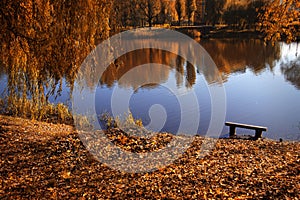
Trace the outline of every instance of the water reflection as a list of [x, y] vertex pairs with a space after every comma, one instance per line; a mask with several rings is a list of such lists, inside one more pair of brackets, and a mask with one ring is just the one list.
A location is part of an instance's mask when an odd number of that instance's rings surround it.
[[[187, 80], [185, 87], [192, 87], [196, 82], [196, 72], [203, 74], [207, 82], [210, 84], [218, 82], [221, 74], [223, 83], [232, 73], [245, 73], [246, 69], [251, 69], [256, 75], [262, 72], [267, 68], [271, 70], [274, 68], [276, 61], [280, 59], [280, 46], [278, 42], [274, 46], [270, 45], [265, 45], [263, 41], [258, 40], [213, 39], [211, 40], [203, 40], [200, 43], [210, 55], [218, 68], [218, 70], [215, 70], [209, 67], [204, 63], [198, 66], [193, 63], [188, 62], [180, 56], [172, 53], [157, 49], [144, 49], [131, 52], [121, 56], [112, 64], [108, 67], [101, 78], [100, 83], [110, 87], [126, 73], [137, 66], [149, 63], [158, 63], [172, 67], [171, 69], [165, 68], [160, 68], [155, 71], [150, 67], [140, 71], [136, 71], [137, 74], [132, 74], [132, 78], [126, 82], [118, 82], [122, 87], [135, 88], [141, 87], [140, 83], [146, 80], [153, 80], [157, 83], [163, 83], [167, 80], [171, 70], [176, 70], [176, 82], [178, 87], [181, 87], [185, 79]], [[184, 42], [176, 41], [166, 41], [171, 43], [172, 47], [177, 52], [188, 52], [188, 58], [201, 57], [201, 53], [198, 53], [189, 51], [189, 47]], [[153, 40], [152, 43], [158, 43], [162, 46], [164, 41], [159, 41]], [[142, 40], [141, 38], [140, 43], [148, 42], [148, 40]]]
[[[163, 105], [164, 109], [168, 108], [165, 112], [167, 116], [165, 125], [161, 131], [169, 131], [174, 133], [196, 133], [199, 121], [197, 118], [190, 119], [195, 112], [199, 116], [198, 104], [194, 105], [193, 101], [198, 101], [198, 97], [191, 88], [195, 87], [197, 78], [196, 69], [200, 74], [197, 79], [201, 80], [200, 75], [211, 83], [221, 84], [222, 81], [219, 76], [218, 70], [203, 48], [194, 41], [187, 37], [168, 39], [162, 35], [171, 31], [166, 31], [158, 38], [125, 38], [122, 34], [122, 39], [116, 37], [109, 40], [108, 44], [117, 43], [125, 49], [112, 46], [112, 50], [106, 51], [106, 48], [97, 48], [85, 62], [82, 66], [79, 76], [76, 83], [75, 97], [85, 94], [84, 101], [89, 101], [85, 104], [80, 98], [75, 99], [79, 106], [76, 106], [76, 112], [80, 114], [84, 113], [90, 116], [95, 116], [95, 109], [93, 104], [96, 104], [96, 115], [98, 116], [105, 112], [110, 112], [114, 116], [123, 115], [129, 108], [135, 118], [142, 118], [146, 126], [152, 122], [146, 119], [152, 107], [156, 105]], [[80, 107], [84, 104], [93, 105], [87, 109], [89, 113], [84, 112]], [[205, 83], [201, 83], [202, 87], [207, 90], [208, 85]], [[101, 87], [96, 88], [96, 94], [94, 91], [96, 84]], [[85, 74], [89, 71], [93, 71], [93, 73]], [[182, 121], [189, 122], [185, 124], [180, 122]], [[194, 131], [188, 132], [192, 127]], [[149, 98], [149, 93], [153, 94]], [[158, 130], [155, 126], [153, 130]], [[158, 118], [162, 116], [154, 116]], [[94, 124], [96, 127], [100, 125]], [[195, 126], [190, 126], [194, 123]]]
[[[19, 57], [13, 59], [3, 58], [0, 67], [0, 80], [2, 84], [1, 93], [4, 87], [8, 96], [6, 100], [7, 105], [17, 98], [19, 106], [11, 105], [13, 112], [22, 112], [37, 115], [49, 100], [55, 103], [68, 101], [73, 90], [75, 77], [85, 74], [92, 78], [84, 81], [82, 86], [92, 90], [97, 89], [97, 95], [101, 96], [97, 109], [108, 110], [110, 106], [108, 102], [114, 89], [118, 87], [125, 90], [133, 90], [134, 94], [130, 101], [132, 111], [138, 118], [142, 118], [147, 123], [149, 117], [147, 112], [153, 104], [157, 103], [165, 106], [171, 117], [165, 128], [166, 131], [177, 131], [180, 114], [177, 101], [172, 98], [170, 93], [162, 84], [172, 83], [183, 92], [194, 89], [200, 102], [201, 112], [200, 133], [205, 132], [209, 123], [211, 110], [210, 99], [206, 84], [227, 83], [228, 118], [241, 122], [259, 124], [268, 126], [270, 131], [268, 137], [278, 137], [296, 139], [299, 134], [298, 124], [300, 119], [297, 102], [299, 98], [300, 84], [300, 60], [299, 55], [295, 56], [296, 44], [292, 44], [292, 50], [287, 44], [277, 43], [273, 46], [265, 44], [259, 40], [238, 40], [232, 39], [228, 40], [222, 39], [204, 40], [200, 43], [210, 55], [218, 68], [209, 67], [209, 62], [202, 58], [202, 52], [191, 51], [189, 44], [184, 41], [150, 39], [154, 46], [171, 46], [174, 53], [152, 48], [144, 48], [124, 54], [119, 53], [123, 50], [112, 49], [110, 57], [122, 55], [108, 67], [100, 78], [94, 68], [98, 63], [85, 68], [78, 73], [77, 71], [84, 57], [88, 50], [82, 46], [63, 45], [66, 49], [57, 52], [58, 45], [55, 41], [48, 56], [44, 57], [48, 51], [41, 52], [35, 55], [36, 51], [43, 51], [38, 48], [32, 53], [27, 54], [22, 49], [18, 49]], [[134, 41], [142, 47], [148, 40], [141, 39]], [[30, 99], [35, 106], [25, 109], [27, 103], [26, 99]], [[286, 59], [286, 52], [294, 53], [292, 59]], [[136, 45], [131, 41], [127, 41], [125, 46]], [[191, 63], [178, 54], [184, 54]], [[149, 63], [153, 63], [161, 65], [144, 65]], [[68, 54], [68, 47], [72, 50]], [[284, 133], [292, 135], [287, 137]]]
[[[294, 90], [290, 88], [290, 84], [281, 81], [283, 80], [290, 81], [299, 89], [299, 57], [295, 55], [295, 49], [289, 50], [294, 56], [287, 60], [287, 51], [284, 49], [290, 46], [279, 42], [275, 46], [269, 45], [265, 45], [263, 41], [257, 40], [208, 40], [200, 42], [203, 46], [210, 54], [217, 66], [219, 70], [213, 70], [203, 64], [198, 66], [192, 62], [188, 62], [182, 57], [169, 52], [155, 49], [145, 49], [128, 53], [122, 56], [112, 65], [106, 70], [101, 79], [100, 85], [107, 87], [99, 89], [97, 93], [103, 98], [100, 94], [105, 92], [109, 97], [112, 91], [117, 87], [136, 90], [130, 101], [130, 107], [135, 115], [143, 120], [147, 124], [149, 121], [148, 111], [152, 104], [157, 104], [172, 106], [167, 110], [168, 116], [172, 116], [171, 121], [167, 121], [166, 125], [163, 130], [172, 132], [178, 125], [178, 112], [176, 101], [169, 98], [168, 92], [161, 87], [162, 84], [175, 81], [177, 87], [186, 89], [193, 88], [197, 93], [201, 108], [200, 112], [201, 118], [199, 133], [204, 133], [209, 123], [211, 109], [209, 92], [205, 89], [205, 84], [213, 84], [219, 81], [216, 77], [222, 76], [222, 82], [226, 82], [228, 101], [228, 113], [227, 120], [269, 126], [269, 131], [267, 137], [276, 138], [281, 137], [287, 139], [297, 139], [299, 119], [297, 102], [299, 98], [299, 90]], [[177, 53], [186, 48], [180, 41], [173, 41], [172, 44]], [[156, 67], [152, 66], [137, 68], [147, 63], [159, 63], [170, 67]], [[105, 106], [98, 106], [98, 109], [109, 108], [110, 104], [104, 103]], [[141, 84], [149, 80], [153, 80], [154, 84]], [[189, 53], [188, 54], [201, 57], [201, 54]], [[128, 77], [123, 80], [123, 76]], [[289, 117], [285, 116], [289, 112]], [[223, 133], [227, 133], [226, 128]], [[205, 82], [201, 81], [203, 78]]]
[[298, 55], [297, 57], [297, 52], [295, 56], [298, 58], [295, 60], [289, 60], [282, 63], [281, 64], [281, 70], [284, 75], [285, 79], [288, 81], [298, 89], [300, 90], [300, 58]]
[[270, 45], [265, 45], [263, 41], [255, 39], [244, 40], [240, 39], [212, 39], [210, 40], [204, 40], [200, 42], [203, 47], [208, 51], [212, 57], [218, 68], [223, 74], [228, 74], [238, 72], [244, 73], [246, 69], [250, 69], [256, 74], [258, 74], [265, 70], [266, 67], [270, 68], [271, 71], [274, 67], [276, 59], [277, 61], [280, 57], [280, 46], [278, 42], [274, 46]]
[[[101, 85], [105, 85], [111, 88], [115, 82], [118, 82], [119, 86], [127, 88], [131, 87], [135, 90], [140, 87], [149, 88], [154, 88], [160, 84], [158, 83], [165, 83], [168, 79], [170, 75], [170, 71], [175, 70], [177, 71], [176, 75], [176, 81], [177, 87], [183, 87], [184, 79], [188, 80], [185, 85], [185, 86], [189, 88], [193, 87], [196, 81], [196, 73], [195, 66], [188, 62], [180, 56], [160, 49], [141, 49], [126, 54], [117, 59], [114, 64], [110, 65], [105, 71], [102, 76], [100, 80]], [[152, 63], [165, 65], [170, 67], [155, 67], [155, 65], [145, 65], [149, 63]], [[121, 77], [131, 70], [126, 79], [121, 79]], [[157, 84], [150, 84], [142, 85], [146, 82], [147, 83], [151, 82]], [[132, 70], [137, 67], [144, 65], [143, 68], [139, 68]]]
[[[185, 83], [184, 79], [188, 79], [186, 87], [192, 87], [195, 83], [196, 73], [195, 68], [197, 68], [198, 72], [203, 74], [207, 82], [212, 83], [221, 83], [222, 81], [219, 76], [218, 68], [212, 67], [212, 61], [210, 58], [206, 59], [204, 49], [199, 49], [197, 53], [193, 48], [193, 44], [186, 39], [181, 40], [169, 39], [151, 39], [123, 40], [121, 45], [124, 46], [128, 49], [135, 49], [136, 46], [139, 46], [141, 50], [136, 50], [123, 55], [124, 49], [113, 49], [111, 55], [104, 56], [100, 55], [93, 55], [94, 57], [90, 63], [85, 63], [81, 69], [80, 74], [87, 74], [88, 74], [89, 80], [82, 80], [79, 74], [80, 84], [84, 87], [85, 85], [89, 87], [93, 90], [99, 81], [98, 75], [102, 74], [100, 84], [110, 87], [126, 73], [137, 66], [138, 66], [148, 63], [156, 63], [166, 65], [171, 67], [171, 70], [176, 70], [178, 73], [176, 77], [178, 87]], [[152, 80], [157, 83], [165, 82], [169, 75], [170, 70], [164, 69], [155, 69], [156, 71], [151, 71], [151, 68], [145, 68], [145, 70], [138, 71], [126, 82], [117, 82], [123, 87], [128, 87], [136, 88], [141, 87], [140, 83], [143, 81]], [[107, 63], [99, 63], [95, 60], [101, 60], [101, 56], [114, 62], [112, 63], [105, 61]], [[172, 52], [167, 52], [159, 49], [172, 49]], [[147, 44], [151, 44], [152, 48], [144, 48]], [[105, 69], [105, 65], [110, 66], [103, 72], [99, 69]], [[191, 63], [189, 63], [181, 57], [185, 57]], [[189, 72], [185, 74], [184, 69], [185, 69]], [[114, 58], [119, 58], [114, 61]]]

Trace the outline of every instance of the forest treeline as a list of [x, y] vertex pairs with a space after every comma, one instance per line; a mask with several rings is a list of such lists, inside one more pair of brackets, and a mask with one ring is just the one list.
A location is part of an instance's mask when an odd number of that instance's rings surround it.
[[211, 25], [220, 24], [247, 24], [251, 25], [258, 22], [258, 16], [267, 2], [266, 0], [244, 1], [220, 0], [176, 0], [172, 1], [168, 0], [133, 0], [129, 1], [115, 0], [114, 3], [113, 12], [117, 16], [113, 16], [119, 26], [125, 27], [128, 26], [151, 26], [157, 24], [182, 25], [192, 25], [207, 24]]
[[112, 0], [80, 0], [76, 1], [68, 0], [61, 1], [57, 0], [33, 0], [29, 1], [13, 0], [2, 0], [0, 3], [0, 22], [1, 20], [0, 40], [1, 44], [17, 37], [30, 43], [36, 42], [45, 46], [49, 47], [53, 38], [60, 36], [60, 44], [65, 44], [69, 42], [85, 46], [92, 46], [112, 34], [116, 33], [125, 29], [133, 27], [139, 27], [159, 25], [198, 25], [202, 24], [211, 25], [222, 24], [242, 28], [252, 28], [259, 27], [261, 31], [265, 32], [268, 39], [279, 39], [283, 35], [289, 39], [292, 40], [299, 28], [300, 10], [300, 2], [297, 0], [254, 0], [250, 1], [246, 0]]
[[113, 4], [111, 17], [110, 20], [112, 31], [115, 32], [131, 27], [135, 27], [159, 25], [173, 25], [177, 26], [188, 25], [218, 25], [216, 24], [227, 25], [233, 28], [243, 29], [248, 28], [261, 30], [266, 36], [267, 40], [278, 40], [284, 38], [290, 41], [294, 40], [299, 28], [299, 21], [300, 17], [299, 12], [300, 8], [300, 4], [298, 0], [276, 0], [272, 1], [266, 0], [254, 0], [250, 1], [244, 0], [160, 0], [133, 0], [127, 1], [119, 0], [115, 0]]

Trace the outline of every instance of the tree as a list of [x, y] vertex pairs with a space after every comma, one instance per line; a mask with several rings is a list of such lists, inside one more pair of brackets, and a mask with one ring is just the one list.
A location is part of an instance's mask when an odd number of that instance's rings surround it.
[[140, 1], [142, 0], [130, 0], [130, 21], [132, 26], [135, 27], [140, 26], [144, 26], [144, 22], [145, 18], [143, 10], [141, 10], [140, 6], [141, 2]]
[[217, 22], [218, 24], [223, 13], [224, 6], [226, 2], [226, 0], [207, 0], [206, 3], [206, 7], [205, 5], [206, 11], [206, 22], [210, 24], [215, 25]]
[[233, 4], [227, 8], [223, 14], [222, 18], [226, 24], [230, 25], [234, 25], [235, 28], [239, 28], [243, 29], [247, 27], [250, 28], [255, 28], [256, 30], [256, 26], [259, 20], [258, 17], [262, 12], [262, 9], [265, 4], [264, 0], [257, 0], [252, 2], [247, 5], [235, 5]]
[[139, 6], [142, 11], [142, 12], [148, 23], [149, 27], [152, 27], [153, 23], [155, 18], [159, 18], [158, 17], [160, 10], [160, 1], [158, 0], [140, 0]]
[[179, 27], [181, 25], [181, 21], [184, 15], [184, 4], [183, 0], [176, 0], [175, 5], [175, 9], [177, 13], [178, 19], [178, 23]]
[[196, 10], [194, 14], [195, 18], [194, 16], [194, 25], [195, 23], [200, 24], [204, 22], [205, 10], [205, 0], [197, 0], [196, 3]]
[[259, 16], [262, 14], [264, 5], [265, 5], [265, 1], [263, 0], [256, 0], [248, 5], [247, 10], [247, 22], [249, 26], [250, 27], [254, 27], [255, 31], [257, 27], [258, 26], [256, 26], [259, 21]]
[[231, 6], [224, 12], [223, 16], [223, 20], [224, 20], [226, 24], [231, 25], [233, 25], [235, 28], [244, 29], [248, 20], [247, 21], [248, 17], [247, 15], [248, 11], [245, 6]]
[[194, 19], [192, 19], [194, 15], [194, 13], [196, 10], [196, 1], [194, 0], [186, 0], [186, 13], [188, 20], [188, 25], [190, 25], [190, 22]]
[[129, 1], [119, 0], [114, 0], [113, 3], [113, 5], [111, 13], [113, 13], [114, 14], [110, 16], [110, 23], [111, 31], [114, 33], [120, 32], [122, 28], [126, 27], [126, 26], [130, 25], [131, 21], [130, 17], [132, 16], [131, 10], [132, 12], [131, 6], [134, 4]]
[[300, 0], [274, 0], [266, 5], [264, 8], [264, 12], [260, 16], [260, 22], [261, 28], [265, 35], [265, 40], [275, 41], [284, 39], [290, 42], [296, 40], [297, 34], [299, 38], [299, 31], [300, 21], [299, 23], [300, 15]]
[[165, 0], [160, 0], [160, 6], [161, 4], [160, 9], [159, 18], [159, 22], [163, 24], [171, 22], [170, 15], [171, 17], [170, 6], [170, 2]]

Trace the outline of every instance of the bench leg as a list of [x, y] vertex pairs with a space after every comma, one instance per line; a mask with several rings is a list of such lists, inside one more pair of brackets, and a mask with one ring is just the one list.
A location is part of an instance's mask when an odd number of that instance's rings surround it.
[[256, 130], [255, 133], [255, 137], [256, 139], [261, 138], [262, 138], [262, 131], [260, 130]]
[[230, 137], [235, 136], [236, 136], [236, 127], [234, 126], [230, 126], [230, 130], [229, 135]]

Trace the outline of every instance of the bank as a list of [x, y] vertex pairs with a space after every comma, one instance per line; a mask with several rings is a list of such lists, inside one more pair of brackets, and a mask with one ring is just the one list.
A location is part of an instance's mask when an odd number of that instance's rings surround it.
[[[71, 125], [53, 124], [24, 119], [5, 116], [0, 116], [0, 150], [1, 154], [0, 173], [0, 196], [4, 199], [18, 199], [29, 198], [44, 199], [48, 198], [53, 199], [83, 199], [96, 198], [100, 199], [119, 198], [127, 199], [131, 198], [150, 199], [164, 198], [179, 199], [256, 199], [260, 198], [269, 199], [295, 199], [300, 197], [300, 142], [282, 142], [265, 139], [256, 141], [227, 139], [209, 140], [215, 146], [206, 156], [202, 157], [201, 150], [203, 138], [195, 137], [194, 141], [187, 151], [170, 165], [159, 168], [153, 172], [135, 173], [128, 173], [112, 169], [95, 159], [84, 146], [77, 133]], [[155, 150], [159, 147], [164, 147], [175, 136], [165, 133], [155, 136], [148, 141], [133, 137], [116, 129], [106, 135], [117, 145], [126, 150], [140, 153]], [[141, 149], [140, 145], [144, 145]]]

